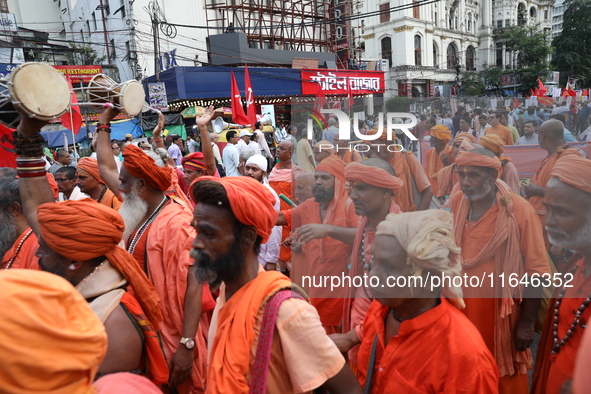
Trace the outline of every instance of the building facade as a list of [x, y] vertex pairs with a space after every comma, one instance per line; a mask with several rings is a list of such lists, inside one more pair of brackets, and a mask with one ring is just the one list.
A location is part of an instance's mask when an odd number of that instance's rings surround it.
[[359, 55], [362, 59], [384, 59], [387, 95], [399, 95], [427, 97], [453, 94], [461, 72], [470, 71], [480, 71], [487, 66], [496, 66], [507, 70], [516, 67], [513, 54], [506, 50], [500, 37], [507, 27], [518, 25], [539, 25], [543, 29], [550, 30], [552, 18], [552, 3], [545, 0], [530, 1], [502, 0], [448, 0], [444, 2], [429, 2], [423, 5], [418, 2], [413, 6], [402, 0], [385, 1], [369, 0], [363, 3], [363, 12], [381, 11], [377, 14], [364, 19], [359, 33], [362, 43]]

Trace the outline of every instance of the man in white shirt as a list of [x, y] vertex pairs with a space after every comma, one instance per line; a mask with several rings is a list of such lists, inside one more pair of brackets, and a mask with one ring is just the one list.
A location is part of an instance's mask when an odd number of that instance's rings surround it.
[[252, 133], [247, 130], [242, 130], [240, 133], [239, 140], [236, 146], [238, 153], [240, 153], [247, 148], [250, 142], [250, 138], [252, 134]]
[[55, 180], [57, 184], [59, 190], [59, 194], [58, 201], [75, 200], [80, 200], [85, 198], [89, 198], [89, 196], [81, 192], [79, 188], [76, 184], [76, 167], [60, 167], [55, 173]]
[[179, 166], [182, 164], [182, 160], [183, 156], [181, 148], [182, 148], [182, 144], [183, 142], [180, 135], [173, 135], [172, 138], [172, 143], [170, 147], [168, 148], [168, 152], [171, 157], [175, 162], [176, 165]]
[[219, 139], [219, 135], [216, 133], [210, 133], [209, 135], [212, 147], [213, 152], [216, 162], [216, 166], [218, 166], [218, 171], [221, 173], [224, 168], [223, 162], [218, 145]]
[[[245, 165], [245, 176], [249, 176], [260, 182], [272, 193], [275, 198], [275, 202], [274, 207], [277, 212], [280, 208], [280, 201], [278, 196], [274, 190], [272, 189], [267, 180], [267, 161], [262, 155], [258, 154], [250, 157]], [[260, 252], [258, 256], [259, 263], [265, 268], [267, 264], [276, 265], [279, 258], [281, 238], [282, 236], [282, 226], [274, 226], [268, 241], [264, 244], [260, 244]]]
[[223, 151], [223, 158], [222, 160], [225, 168], [226, 176], [241, 176], [238, 170], [239, 162], [239, 153], [236, 147], [239, 137], [234, 130], [229, 130], [226, 134], [227, 144]]
[[189, 152], [189, 153], [193, 153], [197, 152], [197, 147], [198, 145], [192, 136], [188, 136], [187, 139], [187, 148]]
[[337, 126], [337, 120], [334, 118], [330, 118], [328, 121], [328, 125], [329, 125], [328, 129], [325, 129], [322, 134], [322, 139], [328, 141], [333, 141], [335, 135], [339, 133], [339, 130]]

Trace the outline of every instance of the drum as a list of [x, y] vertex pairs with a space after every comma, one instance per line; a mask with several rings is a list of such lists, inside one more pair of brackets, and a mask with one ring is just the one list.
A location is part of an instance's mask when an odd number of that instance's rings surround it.
[[17, 109], [31, 117], [45, 121], [56, 119], [66, 113], [71, 103], [71, 91], [68, 83], [61, 73], [51, 66], [44, 63], [24, 63], [16, 68], [10, 75], [8, 79], [0, 80], [0, 122], [11, 128], [17, 127], [21, 117]]
[[[102, 104], [106, 102], [113, 102], [116, 108], [125, 113], [131, 116], [135, 116], [140, 113], [144, 106], [145, 94], [143, 87], [139, 82], [132, 80], [119, 84], [109, 77], [103, 74], [98, 74], [93, 77], [88, 86], [87, 91], [91, 103]], [[104, 108], [104, 105], [98, 105], [94, 108], [100, 109]]]

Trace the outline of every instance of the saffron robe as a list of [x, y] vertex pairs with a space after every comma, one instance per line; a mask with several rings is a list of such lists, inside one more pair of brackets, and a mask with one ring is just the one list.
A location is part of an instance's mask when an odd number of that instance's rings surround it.
[[513, 145], [514, 143], [512, 134], [510, 130], [506, 127], [500, 124], [498, 126], [494, 127], [492, 126], [486, 129], [484, 135], [495, 134], [499, 136], [503, 141], [505, 146], [506, 145]]
[[453, 147], [447, 145], [438, 155], [435, 148], [430, 149], [427, 153], [426, 160], [426, 172], [432, 187], [434, 197], [439, 195], [439, 191], [437, 179], [437, 175], [441, 169], [445, 167], [442, 161], [441, 162], [441, 157], [443, 154], [447, 154], [453, 163]]
[[[0, 269], [5, 269], [12, 258], [15, 257], [15, 258], [10, 267], [12, 269], [29, 269], [40, 270], [38, 263], [38, 258], [34, 255], [39, 245], [37, 236], [28, 227], [16, 240], [12, 248], [7, 251], [0, 262]], [[26, 236], [26, 238], [17, 254], [15, 256], [18, 246]]]
[[414, 201], [413, 180], [419, 193], [421, 193], [431, 185], [430, 181], [425, 171], [416, 157], [413, 152], [409, 151], [395, 153], [390, 163], [394, 169], [396, 176], [404, 182], [403, 186], [395, 195], [393, 199], [395, 203], [399, 206], [402, 212], [409, 212], [416, 211], [419, 201]]

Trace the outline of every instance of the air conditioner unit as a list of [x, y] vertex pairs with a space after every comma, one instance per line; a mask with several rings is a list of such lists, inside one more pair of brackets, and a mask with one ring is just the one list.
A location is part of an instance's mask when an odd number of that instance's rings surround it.
[[381, 59], [381, 70], [384, 71], [388, 71], [390, 68], [390, 64], [388, 59]]

